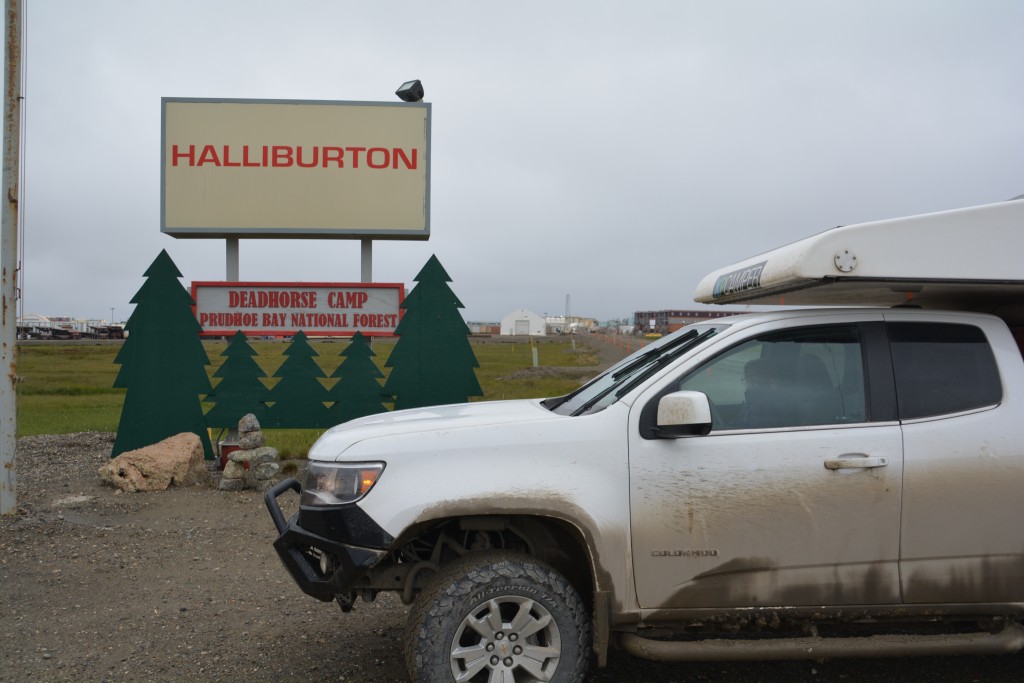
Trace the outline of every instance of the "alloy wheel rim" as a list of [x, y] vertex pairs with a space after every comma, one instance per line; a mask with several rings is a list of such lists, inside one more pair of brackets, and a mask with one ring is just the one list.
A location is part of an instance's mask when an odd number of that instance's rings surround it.
[[539, 683], [551, 681], [557, 667], [561, 650], [560, 634], [556, 622], [548, 610], [535, 600], [523, 596], [507, 595], [484, 600], [467, 614], [455, 632], [450, 648], [450, 664], [454, 682], [485, 681], [489, 683]]

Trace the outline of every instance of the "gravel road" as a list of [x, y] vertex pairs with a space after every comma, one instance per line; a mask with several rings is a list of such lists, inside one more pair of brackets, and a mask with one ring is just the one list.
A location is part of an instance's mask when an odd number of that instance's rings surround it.
[[[211, 488], [174, 489], [158, 493], [122, 494], [99, 483], [97, 469], [109, 458], [113, 434], [84, 433], [20, 438], [17, 453], [18, 514], [0, 518], [0, 682], [53, 681], [347, 681], [406, 681], [400, 642], [407, 608], [387, 594], [374, 603], [357, 603], [352, 613], [343, 615], [333, 603], [321, 603], [299, 592], [270, 546], [276, 533], [258, 492], [221, 492]], [[733, 664], [658, 664], [612, 652], [608, 668], [592, 671], [587, 682], [723, 682], [954, 681], [1024, 681], [1023, 656]], [[294, 507], [295, 495], [281, 498]]]

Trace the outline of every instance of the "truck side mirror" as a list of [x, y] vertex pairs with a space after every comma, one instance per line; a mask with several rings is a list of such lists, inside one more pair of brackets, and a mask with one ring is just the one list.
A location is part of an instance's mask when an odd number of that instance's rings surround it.
[[693, 391], [679, 391], [662, 396], [658, 403], [657, 425], [653, 432], [657, 438], [678, 438], [690, 436], [701, 436], [709, 433], [712, 426], [712, 417], [710, 403], [705, 393]]

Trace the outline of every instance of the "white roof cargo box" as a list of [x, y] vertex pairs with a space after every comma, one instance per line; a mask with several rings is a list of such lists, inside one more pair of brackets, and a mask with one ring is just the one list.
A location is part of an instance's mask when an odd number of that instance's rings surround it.
[[1005, 202], [917, 216], [838, 227], [712, 272], [700, 282], [694, 299], [699, 302], [725, 304], [737, 303], [803, 305], [916, 305], [920, 307], [986, 311], [1020, 307], [1024, 302], [1024, 198]]

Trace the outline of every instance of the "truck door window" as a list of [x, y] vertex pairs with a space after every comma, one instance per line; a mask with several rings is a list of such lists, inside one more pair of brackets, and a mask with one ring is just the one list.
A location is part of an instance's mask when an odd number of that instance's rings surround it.
[[893, 362], [900, 419], [913, 419], [953, 413], [994, 405], [1001, 401], [1002, 390], [995, 358], [984, 334], [979, 328], [970, 325], [942, 323], [888, 323], [887, 328]]
[[682, 379], [676, 388], [704, 392], [713, 406], [713, 431], [728, 429], [752, 429], [853, 423], [867, 420], [864, 364], [862, 358], [860, 332], [856, 326], [829, 326], [797, 329], [763, 335], [734, 347], [706, 363]]

